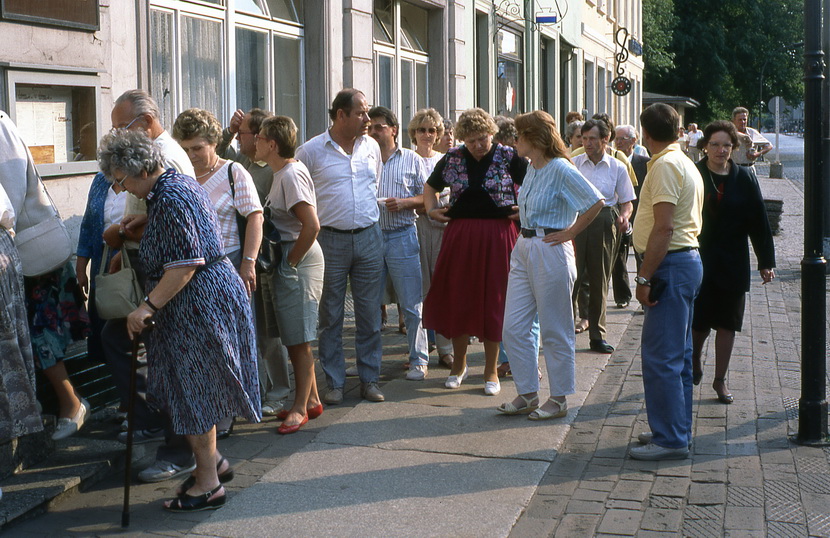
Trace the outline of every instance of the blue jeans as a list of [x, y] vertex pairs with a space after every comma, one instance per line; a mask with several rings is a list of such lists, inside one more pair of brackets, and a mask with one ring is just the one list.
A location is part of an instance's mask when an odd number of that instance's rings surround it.
[[685, 448], [692, 439], [692, 331], [693, 305], [701, 284], [702, 267], [698, 251], [668, 253], [652, 277], [666, 280], [667, 286], [657, 304], [652, 307], [644, 306], [645, 316], [643, 324], [641, 348], [643, 381], [648, 420], [653, 436], [653, 443], [665, 448]]
[[419, 243], [415, 226], [411, 225], [400, 229], [383, 231], [384, 249], [384, 275], [380, 282], [385, 282], [387, 274], [391, 279], [404, 317], [406, 327], [410, 361], [410, 365], [427, 365], [429, 360], [426, 332], [422, 325], [422, 282]]
[[382, 354], [381, 333], [381, 308], [383, 265], [383, 240], [379, 226], [375, 224], [371, 228], [357, 234], [340, 233], [322, 229], [317, 239], [323, 251], [325, 262], [324, 280], [319, 312], [319, 352], [321, 364], [330, 388], [342, 389], [345, 383], [345, 362], [343, 350], [342, 334], [347, 281], [351, 281], [351, 291], [354, 303], [356, 327], [355, 344], [358, 373], [362, 383], [377, 382], [379, 378]]

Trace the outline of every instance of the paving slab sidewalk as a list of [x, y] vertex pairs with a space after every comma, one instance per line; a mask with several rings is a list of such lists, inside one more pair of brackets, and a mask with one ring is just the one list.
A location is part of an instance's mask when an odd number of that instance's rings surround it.
[[706, 350], [705, 377], [695, 392], [695, 435], [692, 457], [685, 461], [640, 462], [627, 457], [628, 448], [637, 444], [636, 435], [648, 429], [643, 400], [638, 335], [643, 317], [636, 316], [607, 368], [601, 373], [565, 441], [510, 536], [830, 536], [830, 449], [798, 446], [787, 438], [797, 430], [797, 401], [800, 395], [800, 263], [803, 251], [803, 194], [792, 182], [761, 177], [764, 196], [785, 201], [781, 234], [775, 238], [779, 278], [765, 286], [754, 275], [742, 332], [738, 334], [729, 373], [729, 387], [736, 399], [733, 405], [719, 404], [711, 387], [714, 358], [711, 338]]

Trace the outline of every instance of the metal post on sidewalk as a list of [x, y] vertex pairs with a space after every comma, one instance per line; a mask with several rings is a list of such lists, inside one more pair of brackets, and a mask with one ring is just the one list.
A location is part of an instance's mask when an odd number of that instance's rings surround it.
[[799, 401], [799, 417], [798, 432], [793, 440], [801, 444], [817, 445], [830, 442], [828, 434], [828, 404], [826, 398], [826, 287], [825, 277], [826, 261], [823, 255], [823, 231], [824, 201], [822, 195], [822, 185], [828, 178], [822, 176], [822, 164], [825, 157], [822, 153], [822, 86], [825, 66], [824, 53], [821, 46], [822, 16], [822, 0], [805, 0], [805, 64], [804, 79], [805, 83], [804, 180], [804, 256], [802, 260], [802, 326], [801, 397]]

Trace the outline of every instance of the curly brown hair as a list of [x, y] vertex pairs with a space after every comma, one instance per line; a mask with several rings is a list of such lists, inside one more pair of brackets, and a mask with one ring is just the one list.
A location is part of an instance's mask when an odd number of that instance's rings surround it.
[[210, 144], [218, 144], [222, 139], [222, 129], [221, 125], [215, 116], [209, 111], [197, 108], [192, 108], [184, 111], [177, 117], [173, 125], [172, 134], [173, 138], [180, 141], [188, 140], [197, 137], [201, 137]]
[[498, 132], [498, 127], [492, 117], [484, 110], [480, 108], [472, 108], [463, 112], [456, 123], [454, 133], [456, 138], [463, 141], [475, 135], [485, 134], [494, 135]]

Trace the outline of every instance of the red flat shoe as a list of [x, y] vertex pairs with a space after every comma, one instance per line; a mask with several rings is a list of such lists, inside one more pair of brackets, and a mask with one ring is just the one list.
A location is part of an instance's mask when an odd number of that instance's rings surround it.
[[307, 408], [307, 415], [309, 419], [315, 419], [323, 414], [324, 407], [322, 403], [321, 403], [314, 407]]
[[287, 425], [283, 424], [278, 428], [277, 433], [284, 435], [291, 434], [297, 432], [304, 425], [309, 421], [307, 414], [300, 423], [292, 425]]
[[[321, 403], [314, 407], [307, 408], [308, 419], [314, 419], [320, 416], [323, 412], [323, 407], [322, 403]], [[285, 420], [290, 413], [290, 409], [283, 409], [275, 416], [280, 420]]]

